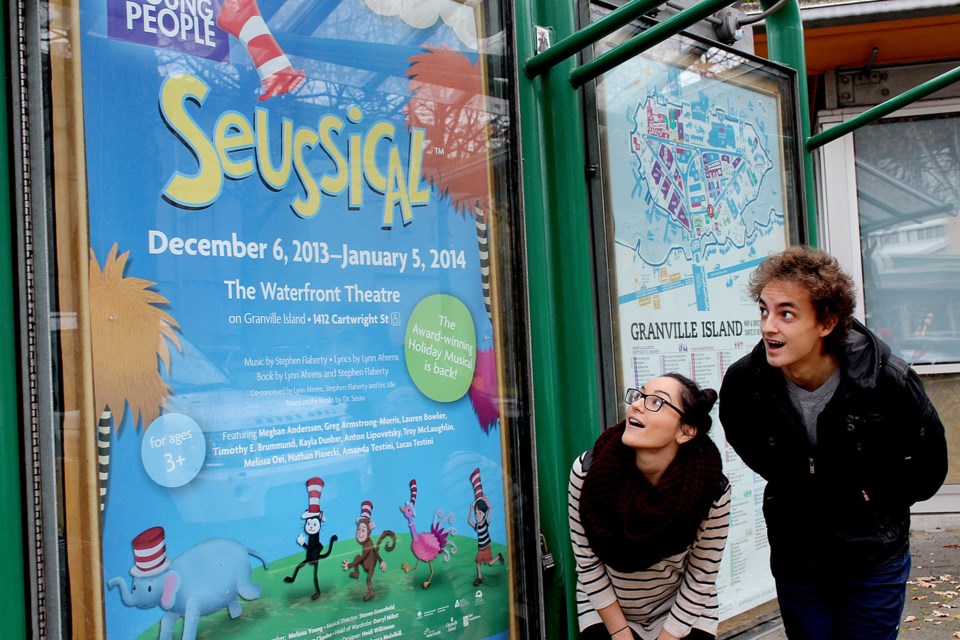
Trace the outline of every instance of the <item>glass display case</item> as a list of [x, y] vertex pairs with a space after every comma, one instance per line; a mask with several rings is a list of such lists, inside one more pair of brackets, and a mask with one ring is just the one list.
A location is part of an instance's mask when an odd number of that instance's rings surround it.
[[43, 115], [33, 124], [47, 141], [44, 163], [24, 172], [50, 194], [50, 216], [40, 220], [50, 235], [49, 296], [38, 303], [54, 319], [47, 375], [53, 418], [38, 439], [51, 444], [37, 473], [37, 525], [46, 532], [33, 542], [37, 566], [47, 567], [50, 620], [73, 638], [138, 638], [175, 633], [186, 638], [535, 638], [541, 615], [530, 419], [522, 228], [518, 195], [509, 3], [252, 0], [77, 0], [49, 2], [25, 48], [42, 55], [26, 105]]

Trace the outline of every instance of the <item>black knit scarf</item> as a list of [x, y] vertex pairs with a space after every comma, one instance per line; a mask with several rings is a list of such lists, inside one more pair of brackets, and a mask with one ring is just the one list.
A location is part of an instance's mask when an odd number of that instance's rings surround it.
[[688, 548], [694, 540], [699, 526], [720, 494], [722, 473], [721, 457], [716, 445], [704, 434], [681, 446], [676, 457], [666, 470], [657, 485], [653, 487], [636, 466], [635, 451], [621, 442], [625, 427], [624, 422], [606, 430], [597, 440], [580, 496], [580, 516], [588, 541], [600, 560], [620, 572], [639, 571]]

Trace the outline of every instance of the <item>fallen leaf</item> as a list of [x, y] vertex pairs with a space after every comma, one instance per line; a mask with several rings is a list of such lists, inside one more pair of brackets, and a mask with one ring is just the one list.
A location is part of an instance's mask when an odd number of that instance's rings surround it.
[[943, 545], [943, 548], [954, 549], [960, 549], [960, 544], [946, 544], [948, 545]]
[[949, 614], [944, 613], [940, 611], [935, 610], [932, 615], [935, 617], [949, 617]]
[[904, 620], [904, 622], [913, 622], [917, 620], [916, 616], [915, 616], [909, 615], [911, 616], [907, 616]]
[[916, 600], [924, 600], [928, 598], [930, 596], [924, 595], [920, 596], [915, 596], [911, 599]]

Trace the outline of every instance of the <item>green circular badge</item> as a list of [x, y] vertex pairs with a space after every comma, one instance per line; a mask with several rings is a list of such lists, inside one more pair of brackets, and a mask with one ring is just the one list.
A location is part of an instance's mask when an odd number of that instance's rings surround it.
[[435, 294], [421, 300], [410, 315], [405, 334], [405, 356], [407, 369], [416, 386], [430, 399], [442, 402], [451, 402], [459, 399], [466, 393], [471, 384], [476, 363], [476, 340], [474, 324], [469, 311], [462, 301], [455, 297], [443, 294]]

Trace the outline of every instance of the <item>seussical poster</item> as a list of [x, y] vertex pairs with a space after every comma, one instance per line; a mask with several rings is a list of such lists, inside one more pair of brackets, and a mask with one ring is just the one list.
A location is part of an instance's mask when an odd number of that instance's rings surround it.
[[396, 0], [93, 0], [81, 2], [83, 105], [90, 233], [90, 305], [99, 454], [106, 627], [109, 638], [359, 639], [508, 637], [512, 564], [497, 369], [499, 358], [490, 288], [491, 184], [480, 8], [447, 0], [413, 3]]

